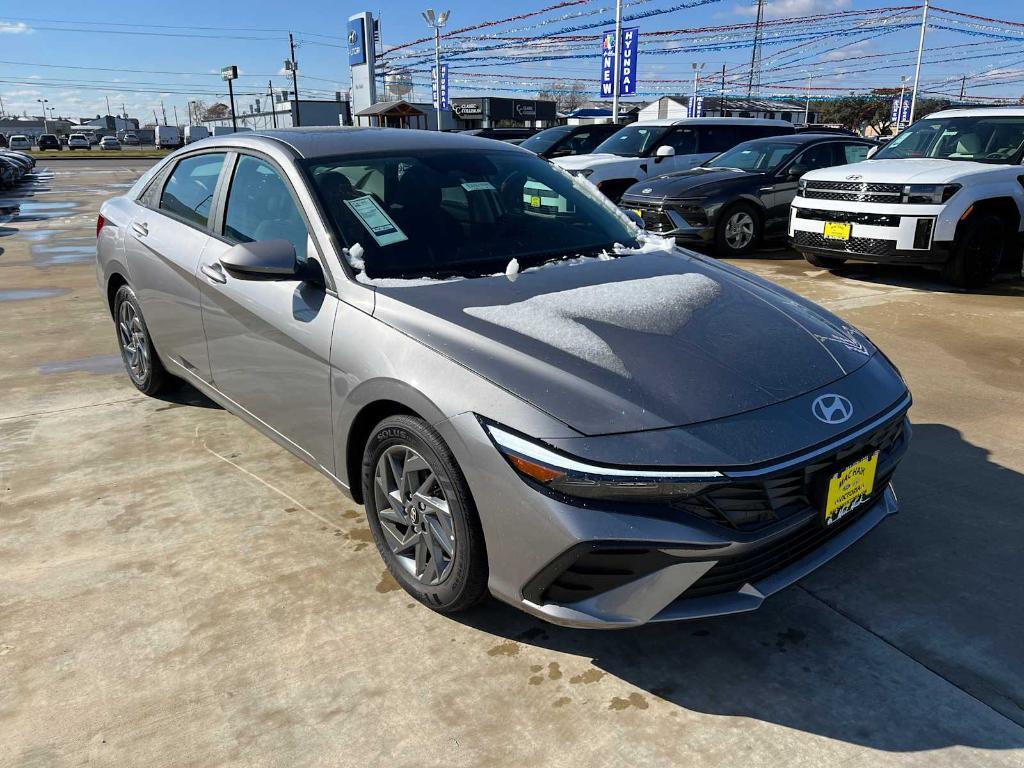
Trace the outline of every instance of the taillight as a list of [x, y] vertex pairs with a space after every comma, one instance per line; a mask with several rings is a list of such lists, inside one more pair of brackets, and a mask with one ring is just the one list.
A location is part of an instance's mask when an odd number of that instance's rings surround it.
[[97, 239], [98, 239], [103, 228], [107, 222], [104, 216], [98, 215], [96, 226], [96, 235]]

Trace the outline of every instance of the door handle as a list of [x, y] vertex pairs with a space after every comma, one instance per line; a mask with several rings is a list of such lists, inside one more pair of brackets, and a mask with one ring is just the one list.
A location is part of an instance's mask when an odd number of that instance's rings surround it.
[[148, 235], [148, 222], [136, 222], [132, 222], [132, 229], [136, 235], [140, 237], [144, 237]]
[[223, 284], [227, 282], [227, 276], [225, 270], [219, 262], [215, 262], [210, 264], [203, 264], [201, 267], [202, 274], [208, 278], [211, 282]]

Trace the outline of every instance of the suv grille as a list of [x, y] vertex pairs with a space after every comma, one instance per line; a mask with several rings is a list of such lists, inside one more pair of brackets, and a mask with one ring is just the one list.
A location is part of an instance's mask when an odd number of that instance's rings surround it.
[[796, 217], [809, 220], [848, 223], [856, 223], [865, 225], [889, 227], [899, 227], [901, 217], [896, 215], [843, 211], [835, 211], [801, 208], [794, 208]]
[[821, 234], [798, 230], [794, 233], [793, 244], [798, 248], [802, 246], [857, 255], [884, 257], [891, 257], [896, 255], [896, 242], [891, 240], [884, 240], [868, 238], [852, 237], [847, 241], [826, 238]]
[[903, 417], [899, 418], [843, 446], [834, 452], [825, 454], [806, 464], [764, 477], [732, 483], [710, 490], [696, 497], [676, 502], [673, 506], [712, 521], [742, 531], [756, 530], [812, 508], [821, 506], [821, 496], [829, 477], [854, 460], [878, 450], [880, 454], [876, 477], [876, 487], [884, 490], [906, 445]]
[[880, 203], [900, 203], [902, 199], [903, 186], [898, 184], [871, 183], [861, 182], [841, 182], [813, 181], [808, 183], [802, 194], [805, 198]]

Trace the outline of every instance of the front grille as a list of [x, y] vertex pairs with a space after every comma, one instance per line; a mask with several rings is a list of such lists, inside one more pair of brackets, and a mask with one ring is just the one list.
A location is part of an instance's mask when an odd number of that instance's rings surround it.
[[811, 181], [802, 191], [801, 196], [813, 199], [836, 200], [881, 203], [898, 203], [902, 200], [903, 185], [878, 183]]
[[802, 219], [820, 221], [846, 223], [853, 223], [865, 225], [889, 227], [899, 227], [901, 217], [896, 215], [843, 211], [832, 211], [820, 209], [794, 208], [796, 217]]
[[722, 558], [679, 597], [676, 601], [723, 594], [734, 593], [748, 583], [755, 583], [802, 560], [857, 521], [885, 491], [884, 483], [871, 501], [866, 502], [831, 526], [825, 528], [817, 518], [811, 520], [790, 535], [760, 549], [730, 558]]
[[670, 217], [660, 208], [624, 200], [621, 203], [621, 207], [636, 211], [643, 219], [645, 230], [655, 233], [665, 233], [673, 231], [677, 228]]
[[798, 230], [793, 235], [793, 242], [796, 247], [805, 246], [815, 248], [848, 253], [852, 255], [860, 255], [882, 257], [890, 257], [896, 255], [896, 242], [891, 240], [885, 240], [869, 238], [853, 237], [846, 241], [824, 237], [822, 234]]
[[697, 496], [674, 503], [675, 508], [741, 531], [757, 530], [812, 508], [820, 507], [822, 489], [831, 475], [858, 458], [880, 451], [876, 487], [884, 488], [906, 446], [903, 417], [899, 418], [811, 462], [764, 477], [724, 485]]

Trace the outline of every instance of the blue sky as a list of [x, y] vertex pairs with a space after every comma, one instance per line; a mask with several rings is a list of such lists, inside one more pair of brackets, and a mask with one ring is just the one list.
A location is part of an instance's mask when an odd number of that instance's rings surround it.
[[[300, 92], [315, 96], [328, 96], [349, 86], [344, 44], [346, 18], [367, 6], [312, 0], [284, 5], [268, 0], [223, 0], [203, 4], [193, 20], [184, 16], [171, 4], [135, 3], [127, 13], [99, 12], [99, 6], [61, 0], [41, 4], [6, 3], [0, 14], [0, 97], [7, 112], [40, 114], [39, 98], [46, 98], [59, 114], [78, 117], [106, 113], [106, 96], [115, 112], [123, 102], [131, 114], [149, 121], [162, 100], [171, 120], [175, 106], [182, 121], [190, 99], [223, 100], [224, 86], [216, 73], [222, 65], [238, 64], [244, 76], [235, 84], [241, 109], [266, 90], [268, 79], [279, 89], [288, 86], [280, 68], [288, 55], [287, 32], [293, 29], [299, 42]], [[978, 35], [993, 25], [960, 17], [950, 29], [930, 29], [928, 46], [936, 48], [924, 70], [925, 85], [938, 92], [959, 91], [958, 77], [970, 75], [968, 96], [1024, 96], [1024, 3], [1019, 0], [941, 0], [943, 8], [1019, 22], [1021, 27], [1000, 26], [1008, 40], [994, 40]], [[855, 34], [857, 17], [828, 23], [828, 30], [852, 33], [820, 44], [806, 43], [794, 54], [780, 54], [791, 44], [766, 46], [764, 79], [796, 93], [809, 76], [814, 87], [898, 87], [900, 75], [913, 75], [913, 50], [917, 45], [916, 13], [905, 14], [907, 28], [878, 35]], [[643, 93], [688, 92], [692, 62], [704, 62], [710, 81], [701, 87], [716, 93], [710, 73], [730, 69], [730, 89], [744, 77], [740, 70], [751, 56], [746, 32], [736, 32], [728, 50], [715, 50], [704, 33], [691, 33], [666, 44], [642, 35], [656, 31], [741, 24], [753, 20], [753, 0], [708, 0], [705, 6], [656, 15], [635, 23], [641, 30], [639, 75]], [[456, 49], [449, 60], [453, 69], [453, 96], [489, 92], [525, 96], [557, 78], [581, 79], [595, 92], [599, 63], [594, 57], [487, 65], [485, 59], [461, 61]], [[599, 25], [580, 34], [596, 36], [613, 14], [596, 12], [614, 3], [580, 0], [577, 4], [521, 21], [477, 31], [476, 35], [530, 36], [585, 23]], [[380, 12], [386, 47], [415, 40], [429, 31], [419, 14], [430, 1], [390, 0]], [[515, 5], [455, 0], [444, 7], [452, 9], [449, 29], [542, 9], [558, 0], [527, 0]], [[783, 19], [837, 11], [863, 11], [897, 5], [893, 0], [771, 0], [768, 16]], [[669, 8], [680, 0], [627, 0], [627, 14]], [[552, 53], [594, 56], [599, 48], [595, 38], [562, 46]], [[416, 73], [416, 97], [427, 101], [426, 74]], [[518, 53], [524, 49], [517, 43], [508, 44], [500, 53]], [[492, 41], [478, 39], [461, 45], [487, 45]], [[659, 46], [666, 53], [643, 55]], [[397, 63], [416, 63], [418, 56]]]

